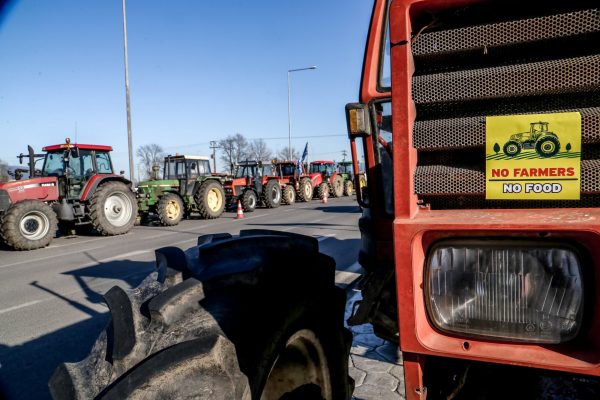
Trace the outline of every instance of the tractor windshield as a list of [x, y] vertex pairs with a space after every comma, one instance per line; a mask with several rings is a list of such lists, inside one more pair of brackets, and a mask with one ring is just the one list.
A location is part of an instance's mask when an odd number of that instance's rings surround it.
[[332, 175], [334, 171], [333, 165], [331, 164], [311, 164], [310, 167], [310, 173], [325, 173], [329, 175]]
[[42, 176], [60, 176], [64, 175], [64, 157], [63, 150], [59, 152], [51, 152], [47, 153], [45, 159], [44, 164], [42, 170]]
[[201, 176], [210, 175], [211, 171], [210, 170], [210, 164], [208, 160], [187, 160], [188, 173], [190, 178]]
[[354, 174], [353, 173], [352, 163], [341, 163], [339, 164], [338, 165], [338, 169], [340, 173]]
[[297, 167], [293, 164], [282, 164], [278, 166], [278, 170], [281, 171], [281, 175], [284, 176], [293, 176], [295, 172], [296, 168]]
[[256, 165], [238, 165], [235, 172], [235, 177], [238, 178], [242, 178], [247, 176], [251, 176], [251, 177], [255, 175]]
[[186, 159], [170, 159], [165, 162], [164, 175], [164, 179], [186, 179]]

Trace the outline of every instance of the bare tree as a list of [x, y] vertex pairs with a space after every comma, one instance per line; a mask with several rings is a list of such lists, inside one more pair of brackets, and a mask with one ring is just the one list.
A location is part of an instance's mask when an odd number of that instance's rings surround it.
[[219, 141], [219, 145], [221, 152], [221, 160], [227, 165], [228, 165], [231, 173], [233, 172], [232, 165], [238, 162], [250, 157], [248, 154], [248, 142], [242, 134], [237, 133], [234, 135], [230, 135], [226, 138]]
[[[279, 150], [277, 154], [277, 158], [281, 160], [288, 160], [289, 158], [289, 148], [286, 146]], [[300, 159], [300, 154], [298, 150], [292, 147], [292, 160], [296, 160]]]
[[8, 168], [8, 164], [3, 161], [0, 158], [0, 182], [5, 182], [9, 180]]
[[266, 142], [262, 139], [254, 139], [250, 144], [248, 150], [249, 155], [254, 159], [262, 161], [267, 161], [271, 159], [272, 153], [270, 149], [268, 149]]
[[152, 175], [152, 167], [155, 163], [161, 166], [164, 155], [164, 150], [160, 145], [152, 143], [138, 147], [136, 154], [138, 158], [144, 174], [144, 177], [140, 177], [140, 179], [149, 179]]

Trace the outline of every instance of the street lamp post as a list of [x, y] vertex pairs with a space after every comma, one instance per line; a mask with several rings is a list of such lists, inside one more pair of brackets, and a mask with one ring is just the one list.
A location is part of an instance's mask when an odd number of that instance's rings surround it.
[[292, 160], [291, 136], [291, 130], [292, 132], [291, 123], [291, 73], [294, 72], [306, 70], [313, 70], [317, 68], [316, 66], [308, 67], [288, 70], [288, 152], [289, 160]]
[[126, 1], [122, 0], [123, 28], [124, 59], [125, 75], [126, 106], [127, 120], [128, 144], [129, 167], [130, 175], [130, 179], [133, 183], [134, 179], [134, 170], [133, 149], [132, 138], [131, 119], [130, 96], [129, 85], [128, 62], [127, 35], [126, 10]]

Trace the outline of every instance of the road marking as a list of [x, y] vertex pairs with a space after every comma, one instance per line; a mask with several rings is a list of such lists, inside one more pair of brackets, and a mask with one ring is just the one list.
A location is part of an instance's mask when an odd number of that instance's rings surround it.
[[155, 251], [153, 250], [136, 250], [138, 251], [134, 251], [117, 255], [113, 256], [114, 257], [105, 258], [93, 263], [92, 265], [98, 265], [98, 264], [112, 261], [122, 259], [128, 257], [139, 255]]
[[336, 234], [324, 234], [326, 235], [322, 235], [318, 237], [317, 238], [318, 242], [321, 242], [328, 239], [332, 238], [336, 236]]
[[103, 248], [105, 246], [97, 246], [99, 247], [94, 247], [90, 249], [80, 249], [76, 251], [51, 255], [35, 259], [29, 259], [4, 265], [0, 265], [0, 269], [22, 264], [30, 263], [34, 263], [40, 261], [46, 261], [50, 258], [59, 257], [81, 253], [84, 251], [89, 251]]
[[33, 305], [45, 301], [43, 300], [34, 300], [36, 301], [32, 301], [15, 306], [0, 310], [0, 314], [8, 313], [9, 312]]
[[355, 262], [354, 264], [342, 271], [335, 271], [335, 280], [336, 284], [349, 285], [355, 281], [363, 275], [359, 272], [362, 268], [358, 262]]

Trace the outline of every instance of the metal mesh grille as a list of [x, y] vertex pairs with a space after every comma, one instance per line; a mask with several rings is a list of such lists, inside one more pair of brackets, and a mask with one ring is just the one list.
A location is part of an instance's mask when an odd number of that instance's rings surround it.
[[547, 39], [552, 38], [558, 38], [589, 33], [600, 30], [600, 10], [594, 9], [562, 14], [484, 25], [474, 26], [456, 29], [420, 34], [412, 43], [413, 55], [417, 56], [421, 55], [470, 50], [479, 48], [508, 45]]
[[600, 90], [600, 56], [595, 55], [568, 59], [463, 71], [417, 76], [413, 78], [413, 100], [417, 103], [434, 103], [507, 97], [555, 94]]
[[[481, 146], [485, 145], [485, 116], [474, 117], [419, 121], [414, 124], [413, 142], [414, 148], [433, 150], [440, 149], [463, 148]], [[581, 113], [582, 117], [582, 144], [600, 143], [600, 108], [586, 108], [588, 109], [547, 111], [548, 113], [553, 112], [562, 112], [577, 111]]]
[[[468, 195], [485, 195], [485, 173], [483, 170], [441, 165], [434, 166], [420, 166], [416, 168], [414, 179], [416, 193], [425, 196]], [[600, 177], [597, 172], [600, 168], [600, 160], [583, 160], [581, 163], [581, 194], [600, 194]]]
[[487, 200], [482, 196], [453, 196], [425, 197], [420, 198], [424, 204], [428, 204], [433, 209], [523, 209], [546, 208], [596, 208], [600, 207], [600, 196], [594, 195], [582, 195], [580, 200], [565, 200], [559, 201], [553, 200], [513, 201]]

